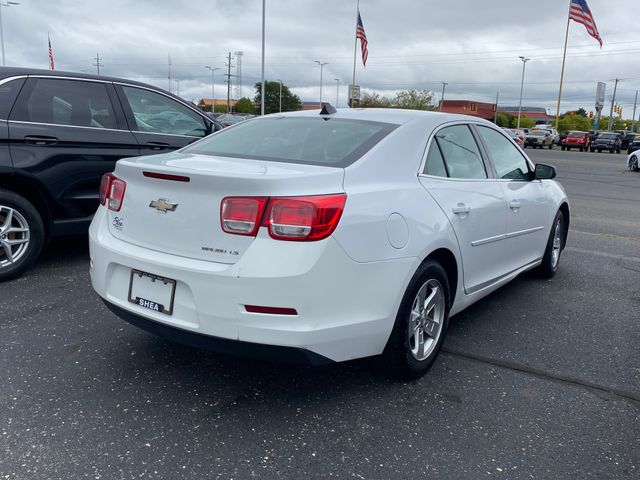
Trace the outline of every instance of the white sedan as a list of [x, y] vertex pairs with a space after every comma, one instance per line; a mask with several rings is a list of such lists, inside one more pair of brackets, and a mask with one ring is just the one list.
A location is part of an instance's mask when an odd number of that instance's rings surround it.
[[636, 151], [634, 151], [628, 155], [627, 162], [627, 167], [628, 167], [630, 171], [640, 171], [640, 150]]
[[114, 173], [105, 175], [101, 188], [101, 203], [90, 228], [91, 283], [111, 311], [135, 325], [174, 340], [227, 353], [319, 364], [380, 355], [387, 369], [403, 377], [418, 377], [430, 367], [441, 348], [450, 315], [456, 314], [525, 271], [536, 268], [545, 278], [555, 275], [566, 240], [569, 223], [569, 204], [563, 188], [554, 180], [554, 167], [532, 163], [504, 132], [491, 123], [472, 117], [429, 112], [368, 109], [335, 110], [329, 105], [323, 110], [271, 115], [233, 126], [176, 152], [118, 161]]

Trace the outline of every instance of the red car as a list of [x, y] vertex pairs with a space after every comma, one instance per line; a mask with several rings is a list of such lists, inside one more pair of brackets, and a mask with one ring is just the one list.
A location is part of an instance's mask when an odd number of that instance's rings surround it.
[[578, 131], [570, 131], [560, 146], [562, 150], [571, 150], [571, 148], [578, 148], [581, 152], [585, 151], [589, 151], [590, 139], [590, 135], [588, 132]]

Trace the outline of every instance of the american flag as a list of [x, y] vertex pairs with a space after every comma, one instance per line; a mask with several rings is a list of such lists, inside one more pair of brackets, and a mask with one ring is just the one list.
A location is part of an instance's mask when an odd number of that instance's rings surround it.
[[571, 0], [569, 14], [569, 18], [580, 24], [584, 25], [589, 35], [598, 41], [601, 47], [603, 43], [590, 10], [587, 4], [586, 0]]
[[50, 70], [54, 70], [54, 62], [53, 51], [49, 35], [48, 36], [48, 44], [49, 62], [49, 66]]
[[359, 10], [358, 11], [358, 15], [356, 33], [356, 39], [360, 39], [361, 42], [362, 60], [365, 67], [368, 56], [368, 52], [367, 45], [368, 43], [365, 31], [363, 25]]

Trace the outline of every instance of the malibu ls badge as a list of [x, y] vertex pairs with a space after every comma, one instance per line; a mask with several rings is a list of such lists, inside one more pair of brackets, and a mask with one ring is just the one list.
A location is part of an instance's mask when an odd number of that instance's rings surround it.
[[167, 200], [168, 199], [160, 198], [157, 200], [152, 200], [149, 205], [150, 208], [154, 208], [158, 211], [163, 213], [172, 212], [176, 210], [178, 205], [177, 203], [172, 203]]

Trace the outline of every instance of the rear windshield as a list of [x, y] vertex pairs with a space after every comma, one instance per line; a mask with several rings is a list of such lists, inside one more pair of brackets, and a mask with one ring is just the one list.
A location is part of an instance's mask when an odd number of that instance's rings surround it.
[[613, 133], [602, 133], [604, 134], [600, 134], [599, 138], [608, 139], [616, 139], [617, 137], [617, 135]]
[[319, 117], [273, 117], [245, 122], [221, 131], [183, 150], [184, 152], [238, 158], [339, 167], [345, 167], [354, 162], [397, 127], [397, 125], [378, 122], [332, 118], [327, 120]]

